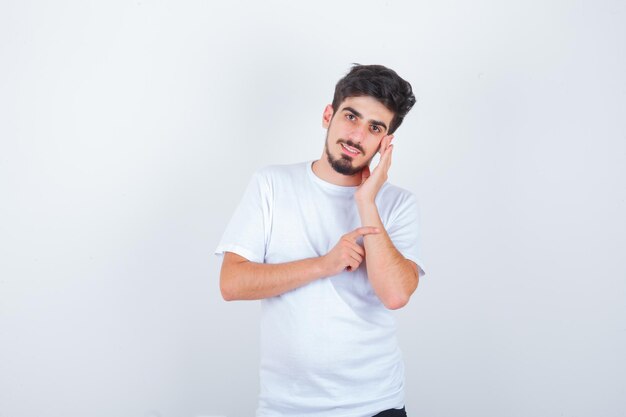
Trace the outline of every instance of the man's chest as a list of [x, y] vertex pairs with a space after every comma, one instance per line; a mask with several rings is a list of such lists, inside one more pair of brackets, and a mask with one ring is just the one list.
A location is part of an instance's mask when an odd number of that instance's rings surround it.
[[271, 212], [271, 223], [265, 261], [269, 263], [277, 263], [324, 255], [337, 243], [341, 236], [353, 230], [361, 225], [358, 210], [353, 198], [344, 196], [340, 198], [330, 198], [323, 193], [312, 190], [303, 190], [292, 194], [287, 193], [275, 194]]

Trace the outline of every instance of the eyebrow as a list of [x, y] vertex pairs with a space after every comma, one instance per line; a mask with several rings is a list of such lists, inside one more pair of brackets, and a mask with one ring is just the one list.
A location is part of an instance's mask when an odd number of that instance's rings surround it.
[[[361, 119], [363, 119], [363, 115], [359, 112], [352, 108], [352, 107], [347, 106], [342, 109], [342, 111], [348, 111], [352, 113], [357, 117]], [[380, 126], [382, 127], [387, 131], [388, 129], [385, 123], [381, 121], [373, 120], [369, 120], [370, 123], [374, 125]]]

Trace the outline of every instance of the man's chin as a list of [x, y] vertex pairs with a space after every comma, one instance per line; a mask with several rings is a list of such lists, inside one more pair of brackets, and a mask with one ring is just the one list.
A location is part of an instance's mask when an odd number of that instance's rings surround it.
[[327, 159], [331, 167], [338, 173], [348, 176], [352, 176], [359, 173], [368, 165], [371, 160], [365, 165], [355, 167], [353, 164], [353, 158], [347, 155], [341, 154], [338, 159], [334, 159], [328, 151], [328, 149], [326, 146], [326, 151]]
[[361, 172], [364, 168], [364, 166], [354, 167], [351, 162], [346, 159], [341, 159], [330, 162], [332, 168], [337, 172], [344, 175], [348, 176], [352, 176]]

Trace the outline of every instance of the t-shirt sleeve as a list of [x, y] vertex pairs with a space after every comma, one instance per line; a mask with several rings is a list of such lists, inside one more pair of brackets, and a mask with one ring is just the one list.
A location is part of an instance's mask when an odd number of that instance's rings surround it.
[[399, 205], [394, 214], [392, 219], [387, 227], [387, 232], [396, 249], [406, 258], [414, 262], [418, 265], [419, 273], [420, 277], [425, 275], [424, 265], [421, 259], [421, 252], [420, 237], [421, 233], [420, 222], [420, 212], [417, 200], [413, 194], [409, 194]]
[[214, 253], [219, 256], [227, 252], [233, 252], [253, 262], [263, 263], [265, 258], [267, 230], [269, 230], [269, 211], [267, 186], [263, 176], [257, 171], [253, 175], [245, 191], [241, 200], [228, 224]]

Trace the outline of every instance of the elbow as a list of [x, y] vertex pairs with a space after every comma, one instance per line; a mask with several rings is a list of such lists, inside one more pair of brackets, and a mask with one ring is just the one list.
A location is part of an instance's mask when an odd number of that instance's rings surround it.
[[221, 294], [224, 301], [231, 301], [235, 300], [235, 298], [232, 293], [229, 292], [222, 287], [221, 288]]
[[232, 301], [235, 299], [232, 293], [230, 292], [228, 288], [227, 288], [222, 284], [220, 284], [220, 287], [221, 295], [224, 301]]
[[416, 289], [418, 281], [415, 281], [410, 288], [400, 289], [388, 294], [383, 300], [383, 303], [387, 309], [393, 310], [397, 310], [407, 305], [412, 295]]
[[385, 299], [383, 303], [387, 309], [393, 310], [397, 310], [407, 305], [410, 298], [411, 297], [407, 296], [396, 295], [396, 296], [388, 298], [386, 301]]
[[407, 305], [409, 301], [411, 296], [417, 288], [419, 281], [419, 274], [417, 270], [415, 270], [412, 275], [413, 279], [407, 280], [406, 285], [402, 287], [397, 288], [392, 291], [391, 290], [387, 293], [385, 297], [381, 297], [382, 302], [387, 309], [393, 310], [397, 310]]
[[232, 301], [237, 299], [233, 288], [230, 280], [222, 273], [220, 276], [220, 290], [222, 298], [226, 301]]
[[242, 275], [240, 266], [248, 262], [246, 259], [234, 253], [226, 252], [220, 272], [220, 290], [222, 298], [226, 301], [240, 300], [244, 299], [240, 279]]

